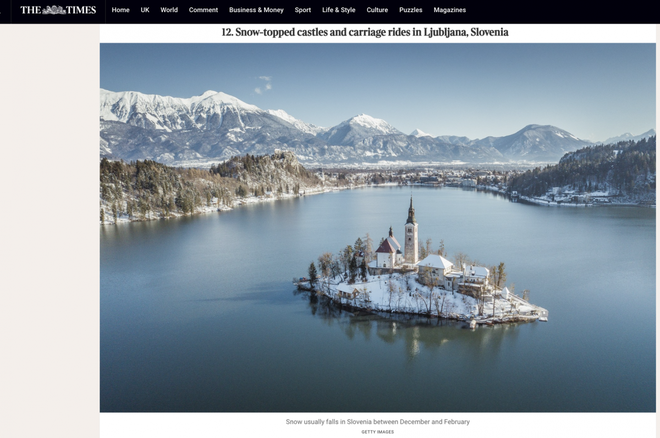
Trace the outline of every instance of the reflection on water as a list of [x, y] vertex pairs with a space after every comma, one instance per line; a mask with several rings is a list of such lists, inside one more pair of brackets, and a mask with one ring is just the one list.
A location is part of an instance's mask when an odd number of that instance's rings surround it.
[[520, 325], [538, 324], [539, 322], [502, 324], [487, 326], [480, 326], [472, 331], [467, 323], [439, 318], [402, 314], [384, 314], [359, 310], [348, 310], [328, 298], [296, 289], [293, 294], [300, 297], [312, 315], [330, 326], [338, 326], [343, 334], [351, 341], [358, 335], [365, 341], [372, 341], [374, 332], [377, 339], [389, 344], [400, 342], [405, 343], [405, 350], [408, 360], [414, 360], [421, 350], [437, 350], [449, 343], [459, 342], [469, 347], [473, 360], [489, 360], [497, 356], [504, 339], [515, 340]]

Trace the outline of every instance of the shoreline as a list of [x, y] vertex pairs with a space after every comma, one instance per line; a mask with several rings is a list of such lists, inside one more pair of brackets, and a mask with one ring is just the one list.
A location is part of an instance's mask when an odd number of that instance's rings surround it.
[[[310, 188], [299, 194], [266, 195], [257, 197], [253, 195], [246, 198], [235, 199], [231, 206], [224, 205], [219, 207], [211, 206], [199, 207], [193, 215], [197, 215], [228, 211], [241, 206], [266, 202], [272, 202], [281, 200], [321, 194], [367, 187], [385, 187], [402, 186], [397, 183], [383, 183], [381, 184], [366, 184], [338, 187]], [[641, 204], [645, 201], [633, 202], [571, 203], [559, 203], [543, 199], [524, 196], [518, 196], [523, 203], [549, 207], [579, 207], [583, 208], [594, 207], [623, 207], [656, 208], [656, 204]], [[165, 217], [155, 214], [153, 218], [138, 218], [130, 219], [125, 215], [119, 216], [117, 222], [108, 214], [105, 221], [99, 221], [101, 225], [115, 225], [136, 222], [146, 222], [179, 218], [192, 215], [184, 213], [173, 212]], [[478, 186], [474, 189], [495, 193], [510, 198], [509, 194], [499, 189], [486, 186]], [[417, 184], [407, 184], [414, 186], [443, 188], [445, 187], [426, 183]], [[217, 204], [217, 197], [211, 201]]]
[[314, 293], [327, 299], [343, 308], [386, 316], [391, 315], [406, 315], [455, 321], [478, 325], [507, 324], [521, 322], [548, 321], [548, 310], [530, 303], [511, 293], [503, 294], [501, 290], [492, 291], [481, 304], [476, 298], [453, 291], [438, 288], [430, 289], [416, 280], [414, 274], [369, 275], [366, 281], [352, 283], [322, 277], [317, 280], [319, 288], [313, 288], [305, 277], [293, 283], [300, 290]]
[[[245, 198], [235, 198], [231, 206], [224, 205], [220, 207], [211, 206], [199, 207], [193, 215], [208, 214], [212, 213], [229, 211], [242, 206], [267, 202], [273, 202], [282, 200], [322, 194], [368, 187], [391, 187], [401, 185], [396, 183], [383, 183], [379, 184], [361, 184], [346, 186], [335, 187], [307, 188], [304, 193], [296, 194], [288, 194], [256, 196], [252, 195]], [[107, 214], [105, 222], [99, 221], [101, 225], [115, 225], [136, 222], [149, 222], [153, 221], [175, 219], [192, 215], [185, 213], [172, 212], [169, 216], [165, 217], [157, 215], [152, 218], [144, 218], [130, 219], [125, 215], [119, 216], [117, 222], [113, 221], [111, 215]], [[217, 198], [213, 198], [212, 203], [217, 203]]]
[[[525, 203], [543, 206], [554, 207], [620, 207], [630, 207], [655, 208], [655, 202], [649, 203], [651, 201], [640, 200], [636, 201], [620, 202], [616, 201], [612, 202], [610, 196], [602, 196], [590, 195], [596, 199], [605, 198], [609, 200], [606, 202], [591, 202], [587, 203], [557, 202], [542, 198], [519, 195], [517, 198]], [[509, 193], [498, 188], [490, 186], [478, 185], [475, 189], [489, 192], [493, 192], [511, 199], [513, 199]], [[578, 193], [577, 196], [585, 196], [585, 193]]]
[[[275, 196], [271, 195], [257, 196], [251, 195], [250, 197], [234, 199], [232, 205], [198, 207], [196, 211], [192, 214], [173, 212], [164, 217], [154, 213], [155, 217], [147, 218], [138, 218], [130, 219], [125, 215], [119, 216], [117, 221], [110, 215], [106, 215], [106, 221], [99, 221], [101, 225], [116, 225], [137, 222], [149, 222], [153, 221], [174, 219], [205, 214], [230, 211], [238, 207], [254, 204], [290, 199], [333, 192], [356, 188], [364, 186], [353, 186], [349, 187], [339, 187], [315, 189], [307, 189], [304, 193], [298, 194], [283, 194]], [[217, 198], [213, 198], [211, 202], [217, 204]]]

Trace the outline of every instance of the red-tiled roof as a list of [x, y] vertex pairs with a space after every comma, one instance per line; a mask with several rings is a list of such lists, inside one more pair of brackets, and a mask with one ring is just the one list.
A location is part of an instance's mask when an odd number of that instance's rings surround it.
[[396, 252], [396, 248], [392, 245], [388, 239], [385, 239], [378, 249], [375, 251], [378, 253], [392, 253]]

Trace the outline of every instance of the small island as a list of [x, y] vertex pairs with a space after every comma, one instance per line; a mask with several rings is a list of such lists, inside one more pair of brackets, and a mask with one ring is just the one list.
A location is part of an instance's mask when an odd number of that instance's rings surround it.
[[443, 241], [435, 254], [430, 247], [430, 239], [425, 247], [420, 248], [417, 224], [412, 196], [405, 225], [403, 253], [391, 227], [388, 236], [382, 239], [376, 251], [372, 251], [373, 243], [368, 233], [364, 239], [358, 238], [353, 246], [348, 246], [336, 257], [329, 253], [322, 254], [316, 263], [309, 264], [308, 277], [293, 280], [298, 288], [325, 297], [343, 307], [381, 313], [409, 314], [469, 322], [472, 329], [478, 324], [490, 325], [498, 323], [548, 321], [548, 310], [529, 303], [529, 290], [524, 290], [522, 298], [505, 286], [506, 276], [504, 263], [490, 267], [481, 266], [461, 253], [456, 254], [454, 264], [446, 258]]

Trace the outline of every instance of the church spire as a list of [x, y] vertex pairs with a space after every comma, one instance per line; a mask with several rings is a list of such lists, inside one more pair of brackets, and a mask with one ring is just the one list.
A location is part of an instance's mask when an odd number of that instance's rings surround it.
[[408, 213], [408, 217], [406, 223], [406, 224], [410, 223], [412, 224], [416, 223], [415, 216], [415, 211], [413, 205], [412, 194], [411, 196], [410, 205]]
[[418, 225], [415, 218], [415, 213], [413, 205], [412, 194], [411, 195], [410, 206], [409, 208], [407, 221], [405, 225], [405, 248], [404, 263], [412, 265], [416, 265], [418, 262]]

